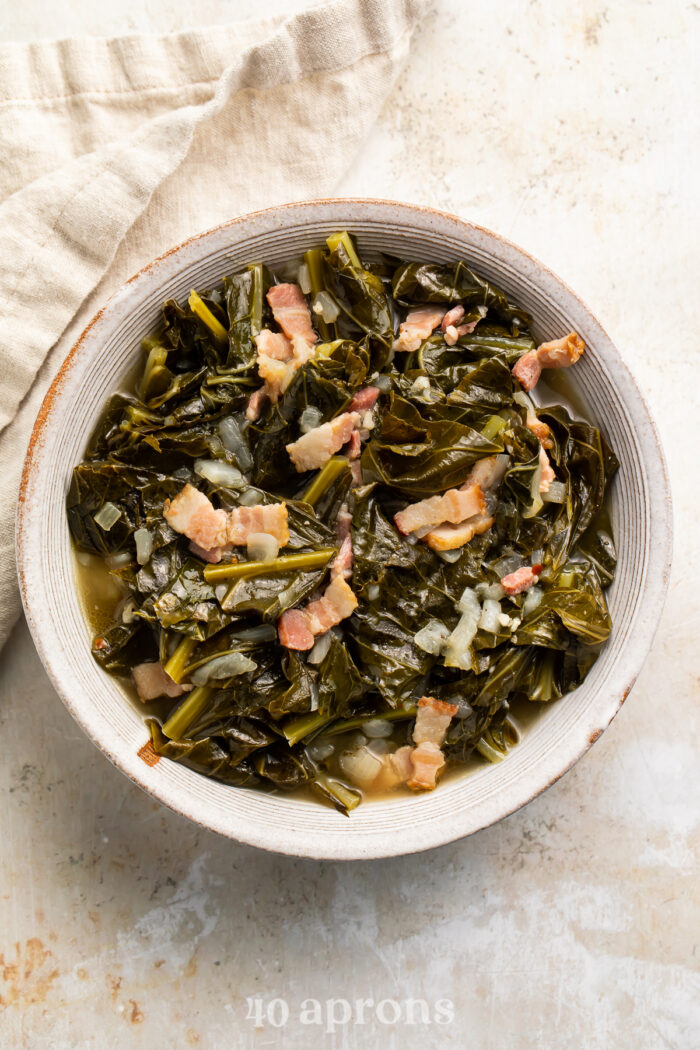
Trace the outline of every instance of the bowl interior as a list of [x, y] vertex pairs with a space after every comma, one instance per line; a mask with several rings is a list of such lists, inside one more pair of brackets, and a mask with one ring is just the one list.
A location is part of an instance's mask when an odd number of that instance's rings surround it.
[[[562, 774], [599, 735], [626, 696], [648, 650], [662, 605], [670, 554], [670, 503], [663, 459], [652, 423], [639, 391], [604, 331], [574, 294], [540, 263], [488, 231], [440, 213], [386, 202], [336, 201], [295, 205], [257, 213], [195, 238], [142, 271], [112, 299], [82, 337], [53, 386], [39, 416], [26, 464], [18, 518], [18, 558], [25, 611], [42, 660], [65, 703], [89, 735], [123, 771], [169, 806], [212, 829], [253, 845], [298, 855], [339, 858], [387, 856], [429, 848], [482, 828], [522, 805]], [[136, 754], [148, 738], [142, 714], [90, 656], [90, 635], [76, 591], [64, 505], [72, 467], [79, 461], [108, 394], [120, 389], [140, 356], [140, 339], [158, 324], [162, 301], [218, 284], [223, 276], [255, 259], [276, 267], [346, 226], [357, 235], [361, 250], [369, 255], [383, 251], [407, 259], [443, 262], [462, 258], [533, 315], [535, 336], [547, 340], [574, 329], [584, 338], [588, 350], [569, 376], [577, 399], [616, 451], [622, 465], [612, 490], [611, 511], [619, 555], [618, 575], [608, 594], [613, 624], [612, 636], [582, 686], [547, 709], [504, 762], [446, 782], [435, 793], [364, 804], [349, 819], [313, 801], [226, 787], [165, 759], [150, 767]]]

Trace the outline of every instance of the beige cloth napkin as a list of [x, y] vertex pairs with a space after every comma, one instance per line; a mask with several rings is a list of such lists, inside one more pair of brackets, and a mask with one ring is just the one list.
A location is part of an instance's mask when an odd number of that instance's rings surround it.
[[0, 45], [0, 460], [5, 471], [0, 496], [0, 646], [4, 642], [20, 610], [14, 555], [14, 517], [21, 466], [32, 425], [44, 393], [70, 346], [104, 299], [147, 261], [190, 235], [246, 211], [286, 201], [331, 195], [377, 116], [406, 59], [411, 36], [427, 0], [334, 0], [291, 16], [160, 37], [143, 36]]

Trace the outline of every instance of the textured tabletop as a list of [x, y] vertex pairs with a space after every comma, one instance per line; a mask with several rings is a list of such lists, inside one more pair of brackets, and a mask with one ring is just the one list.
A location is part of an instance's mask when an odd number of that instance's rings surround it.
[[[439, 0], [419, 33], [409, 64], [339, 193], [391, 197], [442, 207], [489, 227], [527, 248], [567, 281], [596, 313], [636, 375], [660, 428], [673, 484], [676, 522], [675, 565], [664, 617], [644, 671], [614, 723], [572, 771], [521, 812], [467, 840], [421, 855], [372, 863], [318, 863], [265, 854], [207, 834], [152, 801], [109, 764], [73, 723], [44, 676], [23, 623], [0, 657], [0, 784], [3, 812], [0, 846], [0, 1047], [57, 1050], [156, 1048], [383, 1048], [691, 1050], [700, 1046], [698, 660], [698, 365], [699, 262], [698, 123], [700, 8], [693, 3], [583, 0], [578, 3]], [[258, 14], [260, 4], [206, 0], [194, 9], [182, 0], [116, 0], [111, 4], [13, 0], [0, 16], [3, 39], [168, 30]], [[302, 6], [268, 2], [267, 14]]]

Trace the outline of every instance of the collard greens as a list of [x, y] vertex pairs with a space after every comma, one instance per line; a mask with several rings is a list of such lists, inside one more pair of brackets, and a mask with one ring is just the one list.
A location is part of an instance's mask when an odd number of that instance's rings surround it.
[[[128, 679], [132, 668], [146, 660], [179, 667], [178, 681], [205, 681], [182, 697], [156, 701], [148, 721], [156, 752], [231, 785], [287, 790], [308, 786], [346, 812], [360, 795], [338, 776], [338, 747], [320, 746], [361, 730], [369, 719], [386, 719], [394, 746], [409, 742], [417, 699], [426, 694], [456, 705], [443, 748], [450, 765], [460, 765], [476, 754], [500, 759], [518, 736], [508, 712], [515, 701], [548, 702], [579, 686], [612, 629], [604, 592], [615, 573], [615, 546], [604, 502], [618, 462], [598, 429], [559, 406], [539, 409], [539, 419], [549, 427], [549, 456], [560, 490], [560, 502], [532, 503], [540, 468], [540, 442], [531, 429], [512, 367], [535, 347], [527, 314], [462, 261], [446, 264], [360, 260], [356, 243], [346, 233], [305, 254], [303, 269], [309, 302], [334, 306], [311, 313], [320, 337], [315, 355], [298, 369], [277, 403], [268, 402], [256, 422], [245, 419], [250, 396], [259, 386], [255, 340], [262, 328], [277, 328], [265, 295], [275, 283], [291, 279], [257, 262], [184, 303], [166, 301], [160, 331], [144, 340], [143, 372], [131, 391], [113, 396], [73, 478], [67, 500], [68, 521], [76, 549], [103, 558], [125, 594], [92, 647], [104, 671]], [[286, 500], [291, 540], [282, 554], [338, 548], [337, 517], [349, 512], [354, 561], [352, 583], [359, 605], [311, 654], [282, 647], [275, 630], [283, 611], [304, 606], [327, 582], [327, 565], [259, 575], [222, 584], [205, 578], [206, 563], [164, 519], [162, 507], [189, 483], [206, 493], [217, 508]], [[397, 530], [393, 516], [406, 505], [462, 486], [479, 459], [506, 456], [491, 527], [446, 556]], [[354, 393], [374, 382], [382, 389], [371, 422], [362, 432], [361, 473], [341, 466], [312, 505], [303, 499], [316, 474], [295, 472], [284, 447], [300, 438], [310, 411], [317, 426], [345, 412]], [[500, 597], [501, 618], [478, 625], [462, 667], [448, 666], [438, 647], [421, 646], [415, 638], [429, 621], [452, 633], [460, 619], [459, 601], [466, 588], [482, 594], [515, 568], [539, 563], [538, 603], [526, 593]], [[460, 337], [449, 346], [439, 326], [407, 353], [395, 350], [399, 325], [413, 308], [464, 306]], [[195, 471], [201, 459], [239, 468], [238, 484], [212, 483]], [[206, 679], [207, 663], [238, 652], [248, 658], [243, 673]], [[167, 718], [190, 704], [179, 734], [164, 734]]]

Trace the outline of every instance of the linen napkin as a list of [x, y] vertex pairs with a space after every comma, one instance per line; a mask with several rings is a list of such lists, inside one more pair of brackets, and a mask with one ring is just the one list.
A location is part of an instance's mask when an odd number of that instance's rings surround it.
[[149, 260], [190, 235], [250, 210], [287, 201], [331, 195], [378, 115], [406, 59], [411, 36], [425, 8], [427, 0], [335, 0], [294, 15], [158, 37], [143, 36], [0, 45], [0, 439], [0, 461], [5, 469], [0, 499], [0, 646], [4, 643], [20, 611], [14, 554], [14, 518], [22, 461], [40, 401], [66, 353], [99, 305], [126, 279]]

